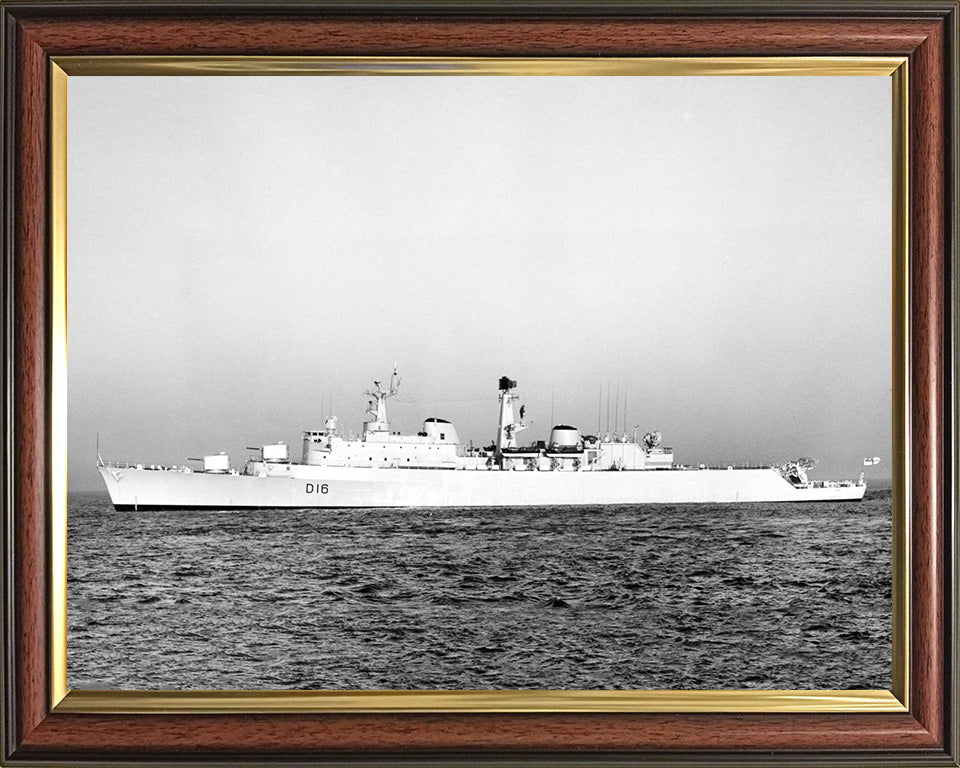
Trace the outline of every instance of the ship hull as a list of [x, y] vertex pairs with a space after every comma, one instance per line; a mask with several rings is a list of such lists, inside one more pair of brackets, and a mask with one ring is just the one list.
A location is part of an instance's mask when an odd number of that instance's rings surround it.
[[584, 471], [557, 472], [478, 470], [284, 466], [272, 467], [266, 476], [205, 473], [103, 466], [99, 468], [114, 507], [120, 510], [187, 509], [219, 509], [449, 507], [557, 506], [581, 505], [842, 501], [858, 501], [864, 496], [865, 486], [830, 484], [812, 487], [795, 487], [773, 469], [680, 469], [594, 472]]

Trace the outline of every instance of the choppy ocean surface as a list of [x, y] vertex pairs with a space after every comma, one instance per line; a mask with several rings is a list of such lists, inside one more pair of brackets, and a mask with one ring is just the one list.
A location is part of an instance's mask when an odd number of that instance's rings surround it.
[[70, 494], [68, 505], [68, 681], [71, 688], [142, 689], [526, 689], [891, 688], [891, 493], [889, 487], [870, 489], [861, 503], [762, 504], [500, 509], [189, 512], [115, 512], [104, 494]]

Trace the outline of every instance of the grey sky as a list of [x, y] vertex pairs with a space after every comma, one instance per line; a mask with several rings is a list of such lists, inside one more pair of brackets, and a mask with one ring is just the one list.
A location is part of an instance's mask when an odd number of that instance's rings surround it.
[[284, 439], [298, 457], [300, 430], [321, 424], [321, 393], [355, 433], [361, 427], [365, 388], [400, 362], [403, 396], [390, 402], [394, 427], [413, 432], [427, 415], [450, 418], [464, 438], [488, 444], [495, 432], [497, 378], [517, 378], [533, 425], [524, 438], [547, 437], [553, 390], [555, 419], [595, 432], [601, 384], [627, 394], [628, 428], [660, 429], [682, 463], [820, 457], [815, 477], [857, 477], [864, 454], [884, 457], [874, 476], [890, 476], [891, 245], [890, 86], [889, 78], [657, 77], [159, 77], [71, 77], [68, 82], [68, 250], [69, 488], [100, 488], [94, 468], [97, 430], [105, 458], [181, 464], [187, 456], [227, 450], [239, 466], [249, 445]]

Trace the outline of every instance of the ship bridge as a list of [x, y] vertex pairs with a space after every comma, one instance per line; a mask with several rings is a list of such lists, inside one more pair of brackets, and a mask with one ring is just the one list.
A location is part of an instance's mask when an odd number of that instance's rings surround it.
[[302, 464], [320, 466], [397, 467], [442, 467], [456, 468], [462, 466], [462, 459], [467, 453], [452, 422], [438, 417], [431, 417], [424, 420], [422, 428], [417, 434], [405, 434], [391, 430], [387, 412], [387, 400], [398, 393], [400, 380], [395, 364], [389, 384], [385, 389], [379, 381], [375, 381], [373, 388], [364, 393], [369, 397], [367, 412], [372, 418], [364, 422], [361, 438], [354, 440], [343, 439], [335, 419], [328, 420], [325, 430], [304, 431]]

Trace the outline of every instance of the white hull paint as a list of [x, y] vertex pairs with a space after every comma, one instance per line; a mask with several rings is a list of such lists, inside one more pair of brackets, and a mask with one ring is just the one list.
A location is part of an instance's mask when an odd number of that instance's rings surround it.
[[266, 475], [225, 474], [108, 466], [98, 467], [116, 509], [210, 509], [471, 507], [827, 501], [858, 501], [864, 496], [864, 484], [794, 486], [773, 469], [684, 469], [617, 471], [527, 471], [353, 467], [321, 467], [298, 464], [271, 465]]

